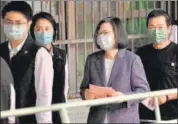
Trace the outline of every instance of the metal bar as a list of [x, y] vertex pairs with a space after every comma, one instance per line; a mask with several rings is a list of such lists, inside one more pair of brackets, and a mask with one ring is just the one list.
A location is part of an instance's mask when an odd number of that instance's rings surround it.
[[[92, 37], [94, 35], [95, 31], [95, 24], [94, 17], [95, 19], [94, 12], [94, 4], [100, 5], [97, 3], [99, 2], [96, 2], [92, 1], [92, 11], [91, 9], [92, 13], [92, 23], [93, 21], [92, 26]], [[95, 50], [95, 41], [93, 39], [92, 48], [92, 52], [96, 51]]]
[[[63, 19], [63, 14], [61, 13], [63, 8], [62, 7], [60, 1], [55, 1], [58, 3], [55, 3], [59, 6], [55, 8], [57, 9], [55, 13], [58, 13], [58, 18], [57, 16], [58, 20], [58, 25], [59, 23], [58, 27], [59, 29], [58, 36], [59, 34], [59, 39], [62, 39], [63, 35], [62, 37], [63, 33], [62, 35], [63, 31], [63, 27], [62, 26], [65, 24], [62, 25]], [[61, 2], [62, 2], [62, 1], [61, 0]], [[60, 29], [61, 28], [61, 31]], [[61, 27], [60, 27], [60, 26], [61, 26]]]
[[94, 27], [95, 29], [94, 22], [95, 24], [94, 17], [95, 19], [94, 14], [94, 2], [93, 0], [91, 4], [92, 8], [91, 10], [92, 16], [92, 33], [93, 35], [95, 30]]
[[86, 39], [86, 21], [87, 23], [86, 14], [86, 6], [87, 8], [86, 3], [84, 0], [83, 5], [84, 6], [83, 9], [84, 7], [83, 14], [83, 25], [84, 35], [84, 39]]
[[74, 45], [76, 46], [76, 80], [75, 93], [77, 93], [78, 85], [77, 87], [78, 83], [77, 85], [78, 81], [78, 78], [79, 74], [78, 76], [79, 72], [78, 73], [79, 68], [78, 70], [79, 64], [79, 50], [78, 46], [79, 44]]
[[85, 106], [91, 106], [107, 104], [112, 103], [121, 103], [126, 101], [142, 99], [151, 97], [164, 96], [162, 95], [176, 94], [178, 93], [177, 88], [173, 88], [175, 89], [164, 90], [149, 92], [143, 93], [139, 93], [127, 95], [112, 97], [108, 98], [104, 98], [91, 100], [83, 100], [70, 103], [66, 103], [54, 104], [50, 106], [32, 107], [25, 108], [16, 110], [6, 111], [1, 111], [1, 118], [4, 118], [12, 116], [17, 116], [28, 115], [38, 113], [49, 111], [55, 111], [64, 108], [69, 108]]
[[[70, 68], [69, 73], [70, 74], [69, 77], [69, 85], [70, 91], [69, 89], [69, 94], [74, 93], [75, 93], [75, 90], [70, 87], [75, 87], [76, 83], [77, 85], [76, 74], [76, 64], [73, 63], [76, 62], [76, 55], [75, 51], [76, 53], [75, 45], [71, 44], [70, 45], [68, 44], [68, 52], [69, 68]], [[67, 25], [66, 23], [67, 27], [67, 31], [68, 35], [67, 33], [68, 39], [76, 39], [75, 38], [75, 2], [73, 1], [67, 1], [66, 3], [67, 11], [66, 15]], [[71, 40], [69, 41], [73, 42]]]
[[66, 25], [65, 21], [66, 23], [65, 18], [66, 14], [65, 9], [65, 1], [58, 1], [57, 4], [58, 2], [58, 6], [60, 6], [60, 9], [58, 11], [60, 10], [61, 11], [57, 13], [60, 13], [61, 16], [58, 16], [58, 20], [60, 20], [61, 24], [59, 28], [61, 28], [60, 34], [61, 32], [61, 38], [59, 39], [65, 40], [66, 38], [66, 32], [65, 34], [66, 30]]
[[159, 123], [161, 120], [160, 108], [159, 107], [158, 98], [156, 97], [154, 97], [154, 103], [156, 108], [155, 109], [155, 115], [157, 123]]
[[99, 2], [99, 20], [103, 19], [102, 18], [102, 10], [101, 6], [102, 2], [100, 0]]
[[[84, 5], [84, 10], [83, 14], [85, 15], [83, 15], [84, 19], [83, 17], [84, 27], [84, 39], [86, 39], [87, 35], [86, 36], [86, 31], [87, 27], [86, 29], [87, 22], [86, 24], [87, 20], [86, 13], [86, 9], [87, 5], [86, 7], [87, 2], [84, 1], [83, 3]], [[86, 60], [87, 54], [87, 45], [85, 41], [84, 43], [84, 62]]]
[[[178, 120], [177, 119], [173, 119], [173, 120], [162, 121], [158, 122], [163, 124], [164, 123], [168, 124], [166, 123], [173, 123], [171, 124], [175, 123], [174, 124], [178, 122]], [[157, 121], [155, 120], [145, 120], [141, 119], [140, 121], [142, 122], [146, 122], [157, 123]]]
[[132, 39], [131, 42], [131, 51], [134, 52], [134, 39]]
[[[146, 11], [146, 15], [148, 15], [149, 5], [149, 3], [150, 1], [144, 1], [146, 2], [146, 6], [145, 11]], [[150, 2], [153, 2], [154, 5], [153, 6], [154, 9], [155, 5], [154, 3], [156, 2], [152, 1]]]
[[118, 3], [119, 5], [118, 1], [114, 1], [116, 2], [116, 17], [118, 17], [118, 12], [119, 14], [118, 9]]
[[[130, 17], [131, 20], [128, 19], [128, 21], [132, 22], [131, 23], [131, 28], [130, 26], [131, 32], [134, 31], [134, 22], [133, 13], [133, 9], [132, 4], [133, 6], [132, 1], [130, 1], [130, 5], [129, 3], [130, 9], [129, 14], [131, 14], [131, 19]], [[134, 2], [135, 2], [135, 1], [134, 0]], [[129, 22], [128, 23], [129, 25]]]
[[[93, 0], [91, 6], [92, 4], [92, 11], [91, 9], [92, 15], [92, 36], [93, 36], [95, 32], [95, 28], [94, 23], [95, 23], [94, 18], [94, 4], [95, 4]], [[96, 41], [93, 41], [92, 46], [92, 52], [96, 51], [95, 50], [95, 43], [94, 42]]]
[[161, 9], [167, 10], [166, 9], [166, 5], [165, 1], [160, 1], [161, 3]]
[[125, 1], [123, 1], [123, 20], [124, 24], [123, 22], [125, 28], [126, 26], [126, 21], [125, 23], [126, 18], [125, 11], [124, 12], [125, 6]]
[[[87, 42], [85, 43], [92, 42], [93, 42], [93, 39], [74, 39], [70, 40], [58, 40], [54, 43], [55, 45], [62, 44], [73, 44], [82, 43]], [[129, 34], [128, 39], [133, 39], [144, 38], [147, 36], [144, 34], [139, 34], [135, 35], [130, 35]]]
[[52, 1], [49, 1], [49, 12], [52, 13]]
[[[75, 64], [76, 62], [76, 71], [75, 69], [76, 73], [75, 71], [76, 78], [75, 91], [75, 95], [77, 92], [77, 87], [78, 75], [78, 71], [79, 59], [78, 54], [79, 56], [78, 45], [80, 44], [76, 44], [75, 46], [76, 50], [76, 57], [75, 62], [76, 60]], [[75, 32], [76, 38], [79, 38], [79, 29], [78, 31], [79, 26], [78, 28], [79, 22], [78, 15], [79, 13], [78, 12], [77, 1], [75, 1], [75, 21], [76, 19], [75, 24], [76, 25]]]
[[75, 35], [77, 36], [75, 36], [77, 40], [79, 37], [79, 32], [78, 34], [79, 30], [78, 31], [79, 26], [78, 28], [79, 24], [78, 26], [79, 21], [78, 16], [78, 12], [77, 1], [75, 1], [75, 28], [76, 26], [75, 31]]
[[[75, 95], [77, 93], [77, 89], [78, 85], [77, 87], [78, 77], [78, 71], [79, 59], [78, 54], [79, 56], [78, 45], [80, 44], [76, 44], [75, 46], [76, 50], [76, 60], [75, 58], [76, 64], [76, 68], [75, 72], [76, 70], [75, 76], [76, 74], [76, 78], [75, 91]], [[79, 37], [79, 32], [78, 27], [79, 29], [78, 25], [79, 27], [79, 22], [78, 15], [79, 13], [77, 5], [77, 1], [75, 1], [75, 21], [76, 19], [75, 23], [76, 27], [75, 29], [75, 33], [77, 40]]]
[[158, 1], [152, 1], [153, 3], [153, 7], [155, 10], [156, 6], [156, 2]]
[[166, 1], [168, 2], [167, 6], [168, 4], [168, 14], [171, 15], [171, 1]]
[[[140, 17], [141, 13], [140, 15], [141, 7], [142, 2], [141, 4], [142, 1], [139, 1], [139, 15], [138, 22], [139, 20], [138, 24], [139, 22], [138, 28], [139, 26], [138, 31], [140, 34], [141, 32], [141, 15]], [[145, 10], [144, 9], [144, 11], [145, 11]]]
[[177, 15], [178, 9], [178, 1], [175, 1], [175, 20], [177, 20], [178, 18], [178, 13]]
[[41, 6], [41, 11], [45, 10], [43, 8], [43, 1], [40, 2]]
[[110, 16], [111, 14], [111, 2], [109, 1], [107, 1], [107, 6], [108, 4], [107, 11], [108, 12], [107, 16]]
[[66, 108], [62, 108], [62, 110], [61, 108], [59, 112], [61, 117], [62, 123], [70, 123], [69, 115], [68, 114]]
[[[34, 2], [36, 1], [32, 1], [32, 8], [34, 11]], [[33, 10], [33, 14], [36, 14], [34, 12]]]

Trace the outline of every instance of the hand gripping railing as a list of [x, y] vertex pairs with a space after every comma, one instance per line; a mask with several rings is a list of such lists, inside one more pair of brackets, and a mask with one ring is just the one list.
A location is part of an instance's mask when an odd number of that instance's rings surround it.
[[[85, 106], [90, 106], [107, 104], [112, 103], [119, 103], [132, 100], [144, 99], [145, 98], [154, 97], [155, 102], [156, 106], [155, 112], [156, 118], [155, 124], [156, 123], [162, 123], [165, 121], [161, 121], [161, 119], [159, 107], [157, 97], [158, 96], [173, 94], [174, 94], [178, 93], [176, 87], [175, 89], [163, 90], [150, 92], [133, 94], [129, 95], [119, 96], [108, 98], [104, 98], [92, 100], [88, 100], [72, 102], [68, 103], [54, 104], [50, 106], [33, 107], [17, 109], [15, 110], [5, 111], [1, 111], [1, 118], [6, 118], [12, 116], [22, 116], [27, 115], [44, 112], [49, 111], [59, 111], [61, 118], [63, 123], [70, 123], [70, 120], [66, 109], [69, 108]], [[173, 120], [174, 123], [178, 121], [174, 120]]]

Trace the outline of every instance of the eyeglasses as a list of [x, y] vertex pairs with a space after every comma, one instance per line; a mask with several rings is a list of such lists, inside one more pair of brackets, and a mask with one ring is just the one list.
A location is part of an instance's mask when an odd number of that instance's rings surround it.
[[4, 21], [4, 24], [10, 25], [14, 25], [19, 26], [26, 24], [25, 22], [18, 22], [14, 23], [10, 21]]
[[102, 32], [98, 32], [98, 36], [99, 35], [103, 34], [106, 35], [110, 33], [114, 31], [104, 31]]

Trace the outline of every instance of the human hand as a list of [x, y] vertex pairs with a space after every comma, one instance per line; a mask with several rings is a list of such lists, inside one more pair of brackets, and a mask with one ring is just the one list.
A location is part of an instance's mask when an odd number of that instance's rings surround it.
[[159, 105], [161, 105], [167, 102], [167, 97], [165, 96], [160, 96], [159, 95], [158, 100]]
[[122, 92], [118, 91], [114, 92], [112, 94], [108, 94], [109, 97], [119, 96], [123, 96], [124, 94]]
[[[158, 104], [161, 105], [167, 102], [167, 100], [166, 96], [159, 96], [157, 97], [158, 101]], [[154, 98], [152, 98], [148, 101], [150, 102], [148, 103], [150, 106], [154, 106], [155, 105], [154, 102]]]
[[86, 89], [84, 93], [85, 97], [86, 100], [93, 99], [95, 99], [95, 94], [91, 92], [91, 90], [90, 89]]

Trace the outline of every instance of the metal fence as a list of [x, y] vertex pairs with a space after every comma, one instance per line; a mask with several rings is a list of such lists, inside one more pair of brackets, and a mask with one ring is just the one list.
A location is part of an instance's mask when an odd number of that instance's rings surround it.
[[[143, 36], [146, 31], [146, 16], [152, 9], [159, 8], [166, 10], [172, 17], [173, 20], [178, 18], [177, 12], [178, 8], [178, 1], [176, 0], [116, 0], [76, 0], [72, 1], [68, 0], [39, 0], [35, 1], [26, 1], [33, 7], [34, 14], [40, 11], [45, 11], [51, 13], [54, 17], [58, 24], [58, 31], [59, 29], [58, 37], [55, 43], [60, 47], [67, 50], [68, 56], [68, 61], [70, 70], [69, 71], [69, 78], [70, 88], [69, 93], [71, 97], [78, 97], [79, 88], [82, 78], [83, 78], [84, 66], [87, 55], [97, 50], [94, 43], [92, 39], [95, 28], [98, 22], [103, 18], [109, 16], [115, 16], [121, 18], [127, 31], [129, 35], [129, 45], [128, 49], [134, 51], [139, 47], [149, 43]], [[1, 29], [1, 42], [4, 41], [2, 27]], [[1, 8], [8, 2], [4, 0], [5, 1], [1, 1]]]
[[[44, 112], [49, 111], [59, 111], [62, 121], [62, 123], [70, 123], [70, 119], [68, 115], [67, 109], [69, 108], [87, 106], [92, 106], [108, 104], [115, 103], [120, 103], [132, 100], [137, 100], [152, 97], [154, 97], [155, 107], [155, 114], [156, 120], [141, 120], [145, 122], [160, 123], [177, 123], [177, 119], [175, 120], [173, 120], [165, 121], [161, 119], [160, 109], [159, 108], [157, 96], [162, 96], [164, 95], [177, 94], [178, 92], [176, 88], [174, 89], [164, 90], [151, 92], [143, 93], [136, 93], [136, 94], [120, 96], [108, 98], [104, 98], [92, 100], [79, 101], [70, 103], [66, 103], [56, 104], [49, 106], [34, 107], [17, 109], [18, 110], [5, 111], [1, 111], [1, 118], [5, 118], [13, 116], [17, 117], [18, 116], [30, 115], [32, 114]], [[131, 121], [130, 123], [132, 123]]]

